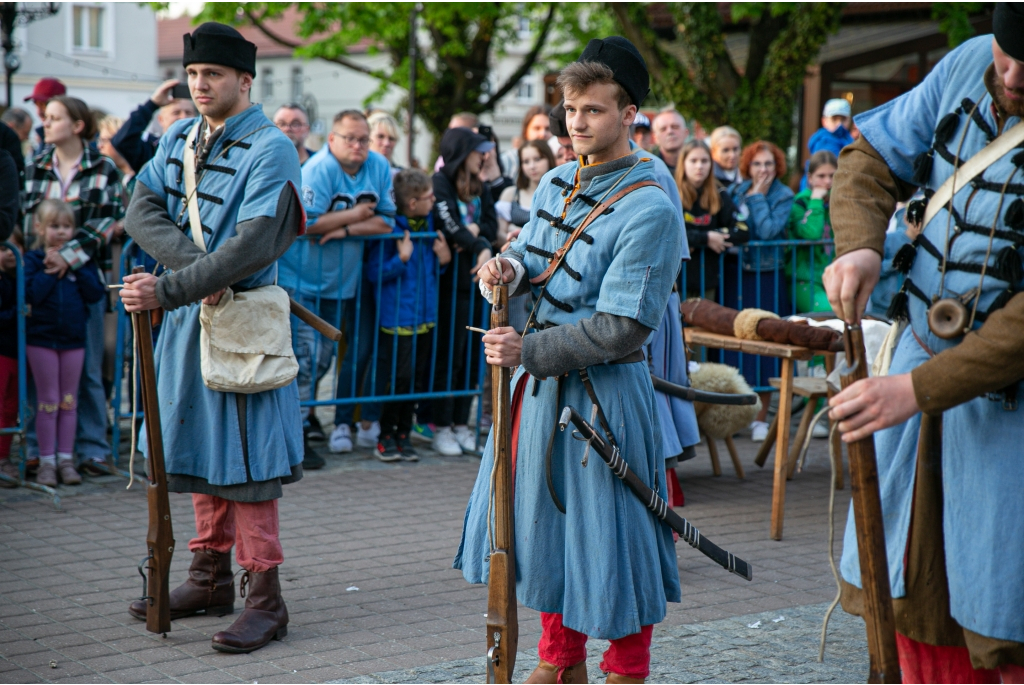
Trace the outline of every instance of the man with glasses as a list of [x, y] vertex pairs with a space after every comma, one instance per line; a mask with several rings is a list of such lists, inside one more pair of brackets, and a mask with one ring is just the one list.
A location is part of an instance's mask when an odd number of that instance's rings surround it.
[[[374, 298], [368, 287], [361, 287], [364, 242], [355, 237], [393, 232], [395, 209], [390, 168], [386, 158], [370, 150], [370, 130], [366, 117], [358, 110], [345, 110], [335, 116], [326, 146], [313, 155], [302, 169], [301, 199], [308, 217], [307, 232], [311, 239], [297, 241], [279, 261], [279, 282], [297, 301], [335, 325], [344, 320], [348, 346], [338, 377], [337, 397], [344, 398], [360, 394], [375, 338]], [[333, 346], [308, 326], [292, 317], [292, 340], [299, 367], [298, 381], [300, 401], [312, 400], [317, 382], [329, 371]], [[351, 426], [355, 405], [338, 406], [330, 448], [335, 452], [352, 451]], [[379, 405], [363, 405], [359, 444], [375, 448], [379, 430]], [[303, 410], [307, 460], [316, 456], [307, 443], [323, 433], [313, 411]]]
[[274, 123], [294, 145], [300, 161], [300, 165], [304, 165], [314, 153], [305, 146], [305, 142], [309, 135], [310, 131], [308, 116], [304, 108], [296, 103], [288, 103], [283, 105], [278, 109], [273, 118]]

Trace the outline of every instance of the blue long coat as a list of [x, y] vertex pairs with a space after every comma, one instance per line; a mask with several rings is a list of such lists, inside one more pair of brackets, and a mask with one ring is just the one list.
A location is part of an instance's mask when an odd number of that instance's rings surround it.
[[[547, 488], [545, 454], [560, 408], [570, 404], [589, 418], [592, 405], [577, 372], [570, 372], [560, 383], [554, 378], [529, 383], [521, 410], [515, 481], [515, 534], [518, 601], [541, 612], [562, 613], [564, 625], [593, 637], [614, 639], [638, 632], [642, 626], [660, 622], [666, 614], [666, 601], [681, 600], [677, 565], [671, 530], [658, 521], [595, 454], [583, 468], [584, 444], [571, 438], [569, 432], [555, 432], [552, 454], [553, 486], [567, 513], [559, 513]], [[572, 324], [601, 312], [632, 318], [655, 330], [661, 323], [681, 257], [683, 232], [676, 213], [662, 190], [646, 186], [627, 195], [587, 230], [593, 244], [579, 240], [565, 258], [570, 269], [560, 269], [550, 280], [548, 293], [561, 307], [544, 298], [538, 308], [537, 321], [552, 324]], [[666, 498], [663, 450], [657, 404], [646, 362], [591, 366], [588, 372], [623, 455], [637, 475]], [[563, 224], [576, 227], [591, 208], [578, 194], [599, 200], [624, 171], [601, 172], [605, 165], [583, 168], [573, 162], [546, 173], [534, 198], [530, 220], [506, 257], [522, 262], [528, 276], [541, 273], [548, 264], [545, 255], [562, 246], [568, 234], [537, 215], [542, 210], [558, 218], [571, 196]], [[463, 540], [454, 564], [471, 584], [487, 582], [487, 520], [489, 480], [493, 458], [493, 442], [489, 439], [466, 514]], [[641, 161], [617, 187], [655, 178], [651, 161]], [[597, 174], [579, 193], [571, 194], [578, 172], [585, 178]], [[513, 388], [526, 373], [521, 367], [513, 379]]]
[[[219, 486], [247, 483], [235, 394], [209, 390], [202, 381], [200, 365], [200, 303], [195, 303], [166, 312], [154, 351], [167, 473], [195, 476]], [[199, 182], [199, 205], [203, 226], [213, 230], [206, 238], [208, 252], [214, 252], [236, 235], [235, 225], [258, 217], [275, 217], [282, 186], [289, 183], [298, 191], [300, 176], [298, 159], [293, 146], [267, 118], [259, 105], [255, 105], [226, 121], [225, 128], [210, 153], [208, 162], [229, 171], [208, 171]], [[248, 395], [246, 403], [247, 449], [252, 480], [258, 482], [291, 475], [291, 468], [303, 459], [301, 424], [297, 386], [294, 382], [281, 388]], [[185, 138], [196, 119], [177, 122], [162, 136], [155, 156], [140, 173], [138, 181], [166, 199], [169, 217], [176, 221], [181, 214], [184, 185], [181, 173]], [[248, 289], [275, 283], [277, 271], [275, 262], [237, 284]], [[226, 141], [240, 141], [222, 155]]]
[[[1002, 404], [981, 396], [944, 412], [942, 461], [945, 556], [952, 615], [961, 626], [988, 637], [1024, 643], [1024, 496], [1021, 489], [1024, 478], [1024, 410], [1005, 411]], [[977, 329], [986, 313], [998, 307], [1001, 294], [1021, 290], [1024, 283], [1007, 281], [1013, 272], [998, 265], [1015, 251], [1019, 260], [1024, 223], [1014, 218], [1014, 203], [1020, 207], [1024, 178], [1013, 161], [1017, 148], [987, 168], [973, 183], [959, 183], [953, 202], [954, 218], [943, 208], [925, 227], [908, 280], [910, 326], [897, 347], [889, 373], [907, 373], [928, 359], [913, 332], [936, 354], [959, 343], [961, 339], [943, 340], [931, 333], [927, 323], [928, 301], [933, 297], [954, 297], [979, 287], [979, 266], [985, 262], [993, 219], [997, 229], [979, 299]], [[954, 156], [963, 137], [960, 160], [967, 160], [986, 145], [997, 129], [983, 75], [993, 60], [991, 35], [971, 39], [945, 57], [916, 89], [855, 119], [862, 133], [898, 178], [913, 182], [935, 191], [952, 173]], [[894, 597], [906, 596], [904, 559], [911, 516], [920, 415], [875, 435], [891, 585]], [[848, 583], [861, 584], [852, 511], [847, 526], [841, 570]], [[943, 290], [938, 256], [945, 252], [948, 226], [952, 246]], [[1006, 198], [1000, 198], [1000, 189], [1013, 174]], [[1005, 131], [1021, 120], [1012, 116], [1004, 124]], [[944, 130], [943, 140], [936, 136], [936, 128]]]

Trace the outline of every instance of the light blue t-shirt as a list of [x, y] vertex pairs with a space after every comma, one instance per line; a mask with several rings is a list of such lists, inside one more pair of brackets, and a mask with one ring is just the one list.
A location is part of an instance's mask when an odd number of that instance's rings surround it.
[[[390, 166], [385, 157], [371, 151], [366, 161], [354, 176], [345, 172], [326, 144], [302, 166], [301, 200], [307, 215], [307, 226], [313, 226], [322, 214], [348, 209], [361, 202], [376, 202], [376, 214], [393, 227], [396, 210]], [[355, 297], [361, 276], [364, 241], [357, 239], [334, 239], [321, 246], [319, 234], [297, 240], [278, 261], [280, 286], [310, 296], [318, 295], [327, 299], [349, 299]]]

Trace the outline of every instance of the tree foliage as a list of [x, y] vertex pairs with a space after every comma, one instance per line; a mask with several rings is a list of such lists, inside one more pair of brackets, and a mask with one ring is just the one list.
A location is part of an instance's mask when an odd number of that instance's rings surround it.
[[769, 139], [784, 147], [790, 143], [793, 127], [793, 107], [806, 71], [831, 33], [838, 29], [842, 3], [733, 3], [733, 21], [746, 20], [749, 24], [749, 50], [745, 64], [738, 69], [728, 54], [718, 3], [666, 3], [676, 27], [674, 39], [663, 39], [650, 24], [647, 3], [616, 3], [609, 5], [623, 33], [639, 47], [652, 73], [652, 88], [658, 98], [675, 103], [681, 112], [711, 126], [727, 123], [740, 131], [745, 140]]
[[[609, 25], [605, 17], [587, 18], [586, 6], [560, 3], [440, 2], [423, 4], [418, 16], [416, 100], [417, 113], [435, 134], [443, 132], [452, 114], [459, 111], [482, 113], [492, 110], [500, 99], [514, 89], [531, 70], [565, 61], [569, 56], [559, 53], [557, 46], [569, 45]], [[324, 59], [378, 78], [381, 85], [366, 104], [379, 100], [390, 85], [409, 90], [410, 17], [413, 3], [371, 2], [315, 3], [228, 2], [207, 4], [197, 21], [211, 20], [235, 24], [251, 24], [277, 43], [296, 48], [296, 56]], [[496, 60], [521, 40], [522, 20], [528, 21], [530, 49], [510, 76], [497, 83], [492, 69]], [[306, 45], [294, 43], [272, 31], [267, 21], [282, 16], [289, 7], [295, 7], [300, 17], [298, 32]], [[387, 67], [371, 69], [350, 57], [353, 46], [364, 45], [372, 53], [387, 56]]]
[[970, 16], [983, 11], [984, 3], [972, 2], [946, 2], [944, 3], [933, 3], [931, 17], [939, 22], [939, 30], [947, 35], [950, 48], [954, 48], [974, 35], [974, 29], [970, 21]]

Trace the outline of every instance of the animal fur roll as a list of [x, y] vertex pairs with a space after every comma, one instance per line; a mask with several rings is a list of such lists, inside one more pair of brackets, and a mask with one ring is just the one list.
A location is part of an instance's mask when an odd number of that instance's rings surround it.
[[680, 304], [680, 310], [687, 325], [698, 327], [711, 332], [751, 340], [761, 340], [823, 350], [835, 350], [841, 338], [838, 332], [828, 328], [810, 326], [807, 322], [786, 321], [769, 312], [748, 309], [738, 311], [701, 298], [692, 298]]
[[[700, 430], [713, 439], [724, 439], [746, 428], [755, 418], [761, 407], [761, 403], [759, 399], [755, 405], [720, 405], [695, 402], [694, 408]], [[697, 369], [690, 374], [691, 386], [702, 391], [732, 394], [753, 394], [752, 390], [737, 369], [727, 365], [715, 363], [701, 363]]]

